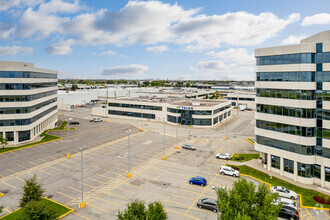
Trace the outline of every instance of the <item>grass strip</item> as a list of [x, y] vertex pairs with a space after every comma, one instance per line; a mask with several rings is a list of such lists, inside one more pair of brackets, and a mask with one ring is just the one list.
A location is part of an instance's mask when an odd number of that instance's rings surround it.
[[[236, 153], [232, 156], [231, 161], [236, 161], [241, 162], [248, 161], [253, 159], [257, 159], [261, 156], [260, 155], [259, 153], [255, 153], [241, 154], [236, 154]], [[241, 160], [238, 158], [242, 158], [243, 157], [246, 159]]]
[[[60, 204], [47, 199], [43, 199], [39, 202], [45, 204], [47, 207], [55, 211], [56, 213], [56, 218], [57, 218], [71, 211], [72, 210]], [[21, 208], [17, 210], [6, 215], [1, 218], [0, 219], [5, 220], [27, 220], [29, 219], [23, 208]]]
[[330, 205], [320, 204], [322, 203], [317, 203], [313, 198], [315, 195], [319, 197], [325, 197], [326, 195], [317, 191], [303, 188], [280, 179], [273, 176], [271, 180], [269, 176], [269, 175], [265, 173], [245, 165], [237, 166], [228, 164], [230, 165], [228, 166], [240, 168], [239, 169], [240, 174], [245, 174], [253, 177], [268, 183], [272, 185], [273, 186], [282, 186], [297, 193], [297, 194], [301, 194], [302, 198], [302, 202], [301, 206], [313, 207], [330, 209]]

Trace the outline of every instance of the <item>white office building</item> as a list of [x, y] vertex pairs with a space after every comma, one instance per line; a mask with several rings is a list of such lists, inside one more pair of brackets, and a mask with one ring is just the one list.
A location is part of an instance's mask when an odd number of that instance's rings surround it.
[[58, 119], [57, 114], [57, 72], [34, 67], [33, 63], [18, 62], [0, 61], [0, 135], [8, 139], [10, 145], [15, 145], [36, 139], [43, 131], [54, 127]]
[[307, 184], [314, 184], [330, 189], [330, 31], [325, 31], [301, 40], [300, 44], [294, 45], [256, 49], [255, 54], [257, 61], [256, 73], [257, 77], [255, 86], [257, 90], [256, 102], [257, 106], [255, 131], [256, 135], [255, 149], [260, 152], [268, 170], [275, 172], [299, 182]]

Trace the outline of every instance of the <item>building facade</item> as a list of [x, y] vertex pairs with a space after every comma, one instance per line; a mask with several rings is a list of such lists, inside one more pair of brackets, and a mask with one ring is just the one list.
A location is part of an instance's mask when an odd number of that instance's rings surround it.
[[232, 117], [231, 112], [231, 102], [223, 100], [224, 101], [216, 100], [198, 100], [192, 101], [188, 99], [184, 100], [168, 100], [161, 98], [154, 98], [151, 100], [141, 100], [138, 98], [133, 98], [129, 99], [109, 99], [107, 108], [93, 109], [93, 114], [99, 116], [117, 118], [125, 118], [140, 119], [163, 122], [163, 121], [174, 124], [180, 123], [182, 125], [205, 128], [216, 126]]
[[257, 106], [255, 131], [256, 135], [255, 149], [260, 151], [269, 171], [273, 171], [302, 183], [319, 185], [326, 188], [330, 188], [330, 97], [330, 62], [330, 31], [325, 31], [302, 40], [300, 44], [294, 45], [257, 49], [254, 54], [257, 59], [256, 74], [256, 85], [257, 93], [256, 102]]
[[35, 68], [33, 63], [0, 61], [0, 135], [8, 139], [8, 145], [14, 145], [24, 143], [24, 142], [33, 140], [39, 136], [43, 131], [54, 127], [58, 119], [57, 114], [57, 72], [43, 69]]

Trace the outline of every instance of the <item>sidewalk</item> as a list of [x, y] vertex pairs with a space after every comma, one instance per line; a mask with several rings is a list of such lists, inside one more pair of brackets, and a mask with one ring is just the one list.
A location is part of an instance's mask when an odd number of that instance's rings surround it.
[[293, 181], [292, 179], [284, 176], [281, 176], [280, 174], [270, 171], [267, 170], [267, 168], [264, 168], [264, 164], [259, 162], [257, 159], [253, 159], [253, 160], [248, 161], [240, 163], [241, 162], [231, 161], [230, 160], [230, 164], [237, 165], [237, 166], [242, 165], [246, 165], [267, 174], [271, 174], [273, 176], [303, 188], [314, 190], [324, 194], [330, 194], [330, 192], [329, 190], [325, 188], [321, 188], [320, 186], [316, 185], [311, 185], [305, 184], [298, 182]]

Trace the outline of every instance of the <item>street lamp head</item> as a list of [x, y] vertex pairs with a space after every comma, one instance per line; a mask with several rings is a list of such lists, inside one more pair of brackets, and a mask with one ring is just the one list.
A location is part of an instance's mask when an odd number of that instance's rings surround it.
[[82, 146], [84, 147], [80, 147], [80, 151], [82, 151], [86, 149], [86, 146]]
[[126, 130], [127, 133], [130, 133], [132, 131], [130, 130]]

